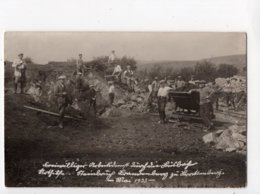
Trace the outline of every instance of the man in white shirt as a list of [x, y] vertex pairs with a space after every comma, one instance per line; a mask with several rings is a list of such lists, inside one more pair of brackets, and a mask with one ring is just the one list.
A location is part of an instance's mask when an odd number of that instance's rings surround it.
[[161, 80], [160, 83], [160, 87], [157, 94], [158, 100], [158, 110], [160, 118], [160, 119], [159, 123], [163, 124], [166, 123], [166, 118], [165, 109], [167, 101], [168, 94], [170, 87], [166, 87], [166, 83], [165, 80]]
[[26, 70], [27, 66], [25, 60], [23, 58], [23, 53], [22, 53], [18, 55], [18, 59], [14, 60], [14, 61], [12, 65], [13, 68], [14, 66], [14, 92], [16, 95], [17, 91], [17, 87], [20, 82], [20, 85], [21, 93], [25, 92], [23, 90], [25, 86], [26, 82]]
[[113, 74], [112, 75], [116, 77], [117, 80], [121, 82], [121, 78], [122, 70], [121, 65], [118, 64], [114, 69]]
[[115, 50], [112, 50], [111, 52], [111, 56], [110, 54], [108, 61], [108, 64], [113, 65], [114, 65], [114, 63], [116, 59]]

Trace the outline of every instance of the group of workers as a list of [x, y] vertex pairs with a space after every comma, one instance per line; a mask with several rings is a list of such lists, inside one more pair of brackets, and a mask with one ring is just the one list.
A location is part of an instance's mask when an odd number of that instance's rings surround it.
[[[63, 129], [64, 125], [64, 121], [65, 111], [68, 105], [72, 105], [73, 101], [78, 101], [80, 97], [80, 94], [82, 94], [84, 89], [84, 82], [85, 68], [82, 54], [79, 54], [77, 61], [76, 59], [75, 81], [73, 86], [68, 84], [69, 80], [70, 81], [66, 75], [61, 75], [57, 77], [57, 81], [53, 85], [53, 93], [55, 97], [55, 101], [58, 106], [59, 114], [59, 122], [58, 126]], [[26, 86], [26, 75], [27, 65], [24, 59], [24, 55], [25, 54], [21, 53], [18, 55], [18, 59], [14, 60], [12, 66], [14, 69], [14, 93], [16, 94], [18, 90], [18, 86], [20, 86], [20, 93], [23, 94]], [[87, 91], [84, 95], [88, 99], [89, 103], [89, 110], [92, 106], [96, 116], [96, 100], [97, 92], [93, 84], [88, 84]], [[39, 80], [34, 80], [31, 82], [31, 86], [27, 92], [29, 94], [33, 96], [35, 100], [39, 102], [39, 96], [42, 92], [42, 82]], [[115, 92], [115, 87], [113, 81], [108, 81], [109, 87], [108, 91], [109, 95], [109, 100], [110, 104], [114, 104]], [[71, 94], [70, 96], [68, 90], [74, 90], [75, 98], [76, 99], [72, 99]], [[109, 63], [115, 59], [111, 58], [110, 59]]]
[[112, 66], [114, 69], [112, 75], [118, 83], [119, 82], [124, 82], [128, 87], [129, 91], [134, 91], [134, 87], [136, 83], [136, 81], [134, 77], [134, 73], [130, 65], [127, 65], [125, 71], [124, 71], [119, 63], [117, 63], [117, 58], [115, 52], [115, 50], [112, 50], [111, 55], [109, 57], [108, 61], [108, 65]]
[[[165, 111], [167, 102], [170, 101], [169, 95], [169, 91], [182, 91], [181, 89], [188, 83], [196, 86], [195, 89], [190, 89], [186, 92], [190, 94], [193, 92], [199, 92], [199, 111], [198, 113], [205, 125], [205, 130], [209, 130], [213, 128], [213, 124], [212, 119], [215, 117], [213, 109], [213, 103], [216, 103], [216, 109], [218, 109], [218, 105], [219, 93], [221, 92], [226, 95], [223, 96], [225, 99], [227, 107], [231, 106], [236, 107], [235, 102], [241, 101], [245, 92], [240, 86], [235, 87], [231, 87], [230, 83], [230, 79], [227, 79], [226, 84], [222, 87], [217, 86], [215, 82], [211, 83], [211, 82], [206, 84], [206, 82], [202, 80], [198, 81], [195, 81], [193, 75], [190, 81], [186, 82], [183, 80], [181, 76], [178, 76], [176, 80], [172, 82], [166, 79], [159, 81], [157, 77], [155, 77], [151, 84], [148, 85], [149, 93], [148, 102], [148, 106], [151, 107], [153, 101], [156, 99], [158, 104], [158, 110], [160, 119], [159, 123], [166, 123], [167, 121]], [[179, 111], [178, 107], [175, 104], [175, 110]], [[237, 80], [237, 82], [241, 82], [241, 80]]]
[[[148, 105], [150, 107], [155, 98], [158, 103], [158, 110], [160, 119], [159, 123], [163, 124], [167, 122], [165, 110], [168, 100], [169, 90], [177, 90], [185, 86], [187, 82], [184, 81], [181, 76], [178, 76], [174, 83], [167, 79], [158, 81], [158, 77], [155, 77], [151, 84], [148, 85], [149, 93], [148, 100]], [[218, 108], [218, 99], [213, 100], [212, 96], [220, 89], [214, 84], [208, 84], [204, 81], [195, 82], [193, 76], [188, 83], [193, 84], [198, 86], [198, 88], [189, 90], [188, 93], [199, 92], [200, 96], [199, 105], [199, 114], [206, 126], [206, 130], [210, 130], [213, 126], [212, 120], [213, 110], [213, 102], [216, 102], [216, 108]], [[68, 89], [66, 85], [67, 78], [64, 74], [58, 77], [54, 90], [54, 93], [56, 97], [59, 111], [59, 127], [63, 129], [63, 120], [66, 107], [73, 102], [67, 92]], [[14, 67], [14, 93], [17, 93], [17, 89], [19, 84], [21, 93], [23, 93], [26, 85], [26, 74], [27, 64], [23, 57], [23, 53], [20, 53], [17, 60], [13, 61], [12, 67]], [[133, 72], [128, 64], [126, 71], [125, 69], [124, 73], [120, 65], [115, 63], [116, 57], [114, 49], [108, 59], [108, 64], [114, 66], [113, 76], [115, 76], [121, 81], [123, 75], [127, 85], [132, 87], [133, 83]], [[85, 72], [85, 68], [82, 54], [79, 54], [79, 57], [76, 62], [76, 74], [75, 91], [79, 94], [83, 87], [83, 79]], [[235, 106], [232, 96], [232, 89], [230, 80], [226, 80], [228, 81], [222, 89], [226, 95], [226, 100], [227, 106]], [[96, 115], [96, 98], [97, 92], [95, 89], [93, 84], [89, 84], [88, 96], [89, 100], [89, 107], [93, 107], [95, 113]], [[111, 105], [114, 103], [115, 95], [115, 90], [114, 81], [108, 81], [109, 86], [108, 91], [109, 101]], [[242, 91], [237, 91], [237, 98], [241, 98], [242, 94]], [[40, 87], [41, 83], [36, 81], [35, 85]], [[77, 96], [75, 100], [77, 101]]]

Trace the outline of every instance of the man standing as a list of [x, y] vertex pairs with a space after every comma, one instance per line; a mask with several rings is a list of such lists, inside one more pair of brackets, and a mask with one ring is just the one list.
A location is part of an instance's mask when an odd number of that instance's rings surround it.
[[14, 67], [14, 92], [16, 95], [17, 91], [17, 87], [20, 82], [20, 86], [21, 94], [25, 91], [23, 91], [26, 84], [26, 70], [27, 66], [25, 60], [23, 58], [23, 53], [22, 53], [18, 55], [19, 58], [13, 62], [12, 67]]
[[57, 98], [57, 102], [59, 111], [59, 128], [61, 128], [61, 130], [64, 126], [63, 122], [65, 114], [65, 110], [69, 103], [68, 96], [66, 89], [65, 82], [66, 78], [67, 77], [63, 75], [58, 77], [58, 80], [55, 86], [54, 87], [54, 93]]
[[162, 124], [166, 123], [166, 118], [165, 109], [167, 101], [168, 94], [169, 88], [170, 87], [166, 87], [166, 83], [165, 80], [161, 80], [160, 83], [160, 87], [158, 91], [157, 98], [158, 96], [158, 110], [160, 119], [159, 123]]
[[108, 91], [110, 103], [112, 105], [114, 101], [115, 93], [115, 88], [113, 82], [114, 81], [110, 81], [108, 82], [109, 86], [109, 93]]
[[79, 57], [77, 61], [76, 62], [76, 75], [78, 76], [80, 72], [84, 77], [84, 62], [82, 57], [84, 56], [81, 54], [79, 54]]
[[154, 94], [152, 94], [154, 98], [158, 92], [159, 88], [160, 85], [158, 81], [158, 77], [155, 77], [154, 80], [151, 85], [152, 87], [152, 92]]
[[184, 87], [185, 83], [182, 78], [181, 76], [178, 76], [177, 80], [175, 84], [176, 89], [178, 89]]
[[200, 103], [199, 101], [200, 109], [200, 117], [201, 117], [203, 121], [206, 126], [205, 132], [206, 131], [210, 130], [213, 126], [213, 124], [211, 121], [211, 117], [210, 113], [211, 109], [211, 103], [210, 99], [214, 91], [207, 87], [206, 88], [205, 81], [202, 81], [198, 83], [199, 85], [199, 89], [193, 89], [188, 92], [191, 93], [192, 91], [196, 91], [200, 93]]
[[108, 64], [114, 66], [115, 61], [116, 59], [115, 50], [112, 50], [111, 52], [111, 56], [110, 54], [108, 61]]
[[93, 107], [94, 113], [95, 116], [96, 114], [96, 91], [93, 84], [90, 85], [89, 97], [90, 101], [89, 102], [89, 111], [91, 107]]
[[228, 78], [225, 85], [224, 86], [223, 90], [225, 93], [225, 95], [227, 107], [230, 107], [232, 105], [235, 110], [235, 105], [233, 93], [233, 88], [229, 78]]
[[129, 87], [132, 92], [134, 89], [134, 85], [133, 87], [134, 83], [133, 76], [133, 71], [131, 70], [131, 66], [129, 65], [127, 65], [127, 68], [124, 73], [124, 77], [126, 81], [126, 83]]

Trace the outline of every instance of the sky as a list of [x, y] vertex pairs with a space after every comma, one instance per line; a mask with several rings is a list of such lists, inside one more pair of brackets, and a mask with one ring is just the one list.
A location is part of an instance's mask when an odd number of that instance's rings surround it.
[[36, 63], [45, 64], [49, 61], [65, 61], [71, 58], [77, 58], [79, 53], [82, 53], [84, 60], [88, 61], [93, 59], [94, 57], [110, 55], [111, 50], [115, 50], [118, 57], [125, 56], [133, 57], [137, 60], [144, 61], [149, 60], [196, 60], [213, 57], [240, 54], [246, 54], [246, 33], [222, 32], [149, 32], [5, 32], [5, 60], [13, 61], [19, 53], [24, 53], [24, 57], [28, 56]]

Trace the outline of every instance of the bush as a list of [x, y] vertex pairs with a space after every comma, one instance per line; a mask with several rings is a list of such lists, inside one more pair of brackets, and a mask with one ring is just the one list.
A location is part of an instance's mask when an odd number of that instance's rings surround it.
[[202, 62], [197, 62], [194, 69], [194, 75], [195, 79], [200, 80], [211, 81], [215, 80], [215, 79], [217, 76], [217, 70], [215, 64], [212, 63], [207, 61], [200, 61]]
[[33, 64], [33, 62], [32, 58], [28, 57], [25, 57], [24, 60], [26, 64]]
[[[97, 71], [103, 72], [107, 72], [112, 73], [114, 68], [114, 66], [110, 64], [108, 64], [108, 61], [109, 57], [107, 56], [103, 56], [95, 58], [91, 61], [86, 63], [86, 66], [88, 66], [96, 70]], [[136, 70], [137, 66], [136, 65], [136, 61], [134, 58], [125, 56], [121, 58], [117, 58], [114, 63], [116, 66], [117, 64], [121, 65], [122, 69], [125, 70], [128, 65], [130, 65], [132, 70]]]
[[185, 81], [189, 81], [191, 78], [193, 74], [194, 76], [194, 68], [190, 67], [185, 67], [181, 69], [179, 74], [181, 75], [179, 76], [183, 76], [182, 77]]
[[136, 68], [137, 70], [136, 61], [133, 57], [129, 57], [125, 56], [123, 57], [117, 61], [115, 62], [119, 64], [120, 64], [123, 69], [126, 69], [128, 65], [130, 66], [132, 70], [136, 70]]
[[227, 77], [231, 77], [237, 74], [238, 73], [238, 69], [235, 66], [227, 64], [220, 64], [218, 68], [218, 77], [227, 78]]
[[86, 63], [86, 66], [90, 67], [96, 70], [97, 71], [106, 71], [108, 67], [108, 56], [102, 56], [100, 57], [95, 58], [91, 61]]

